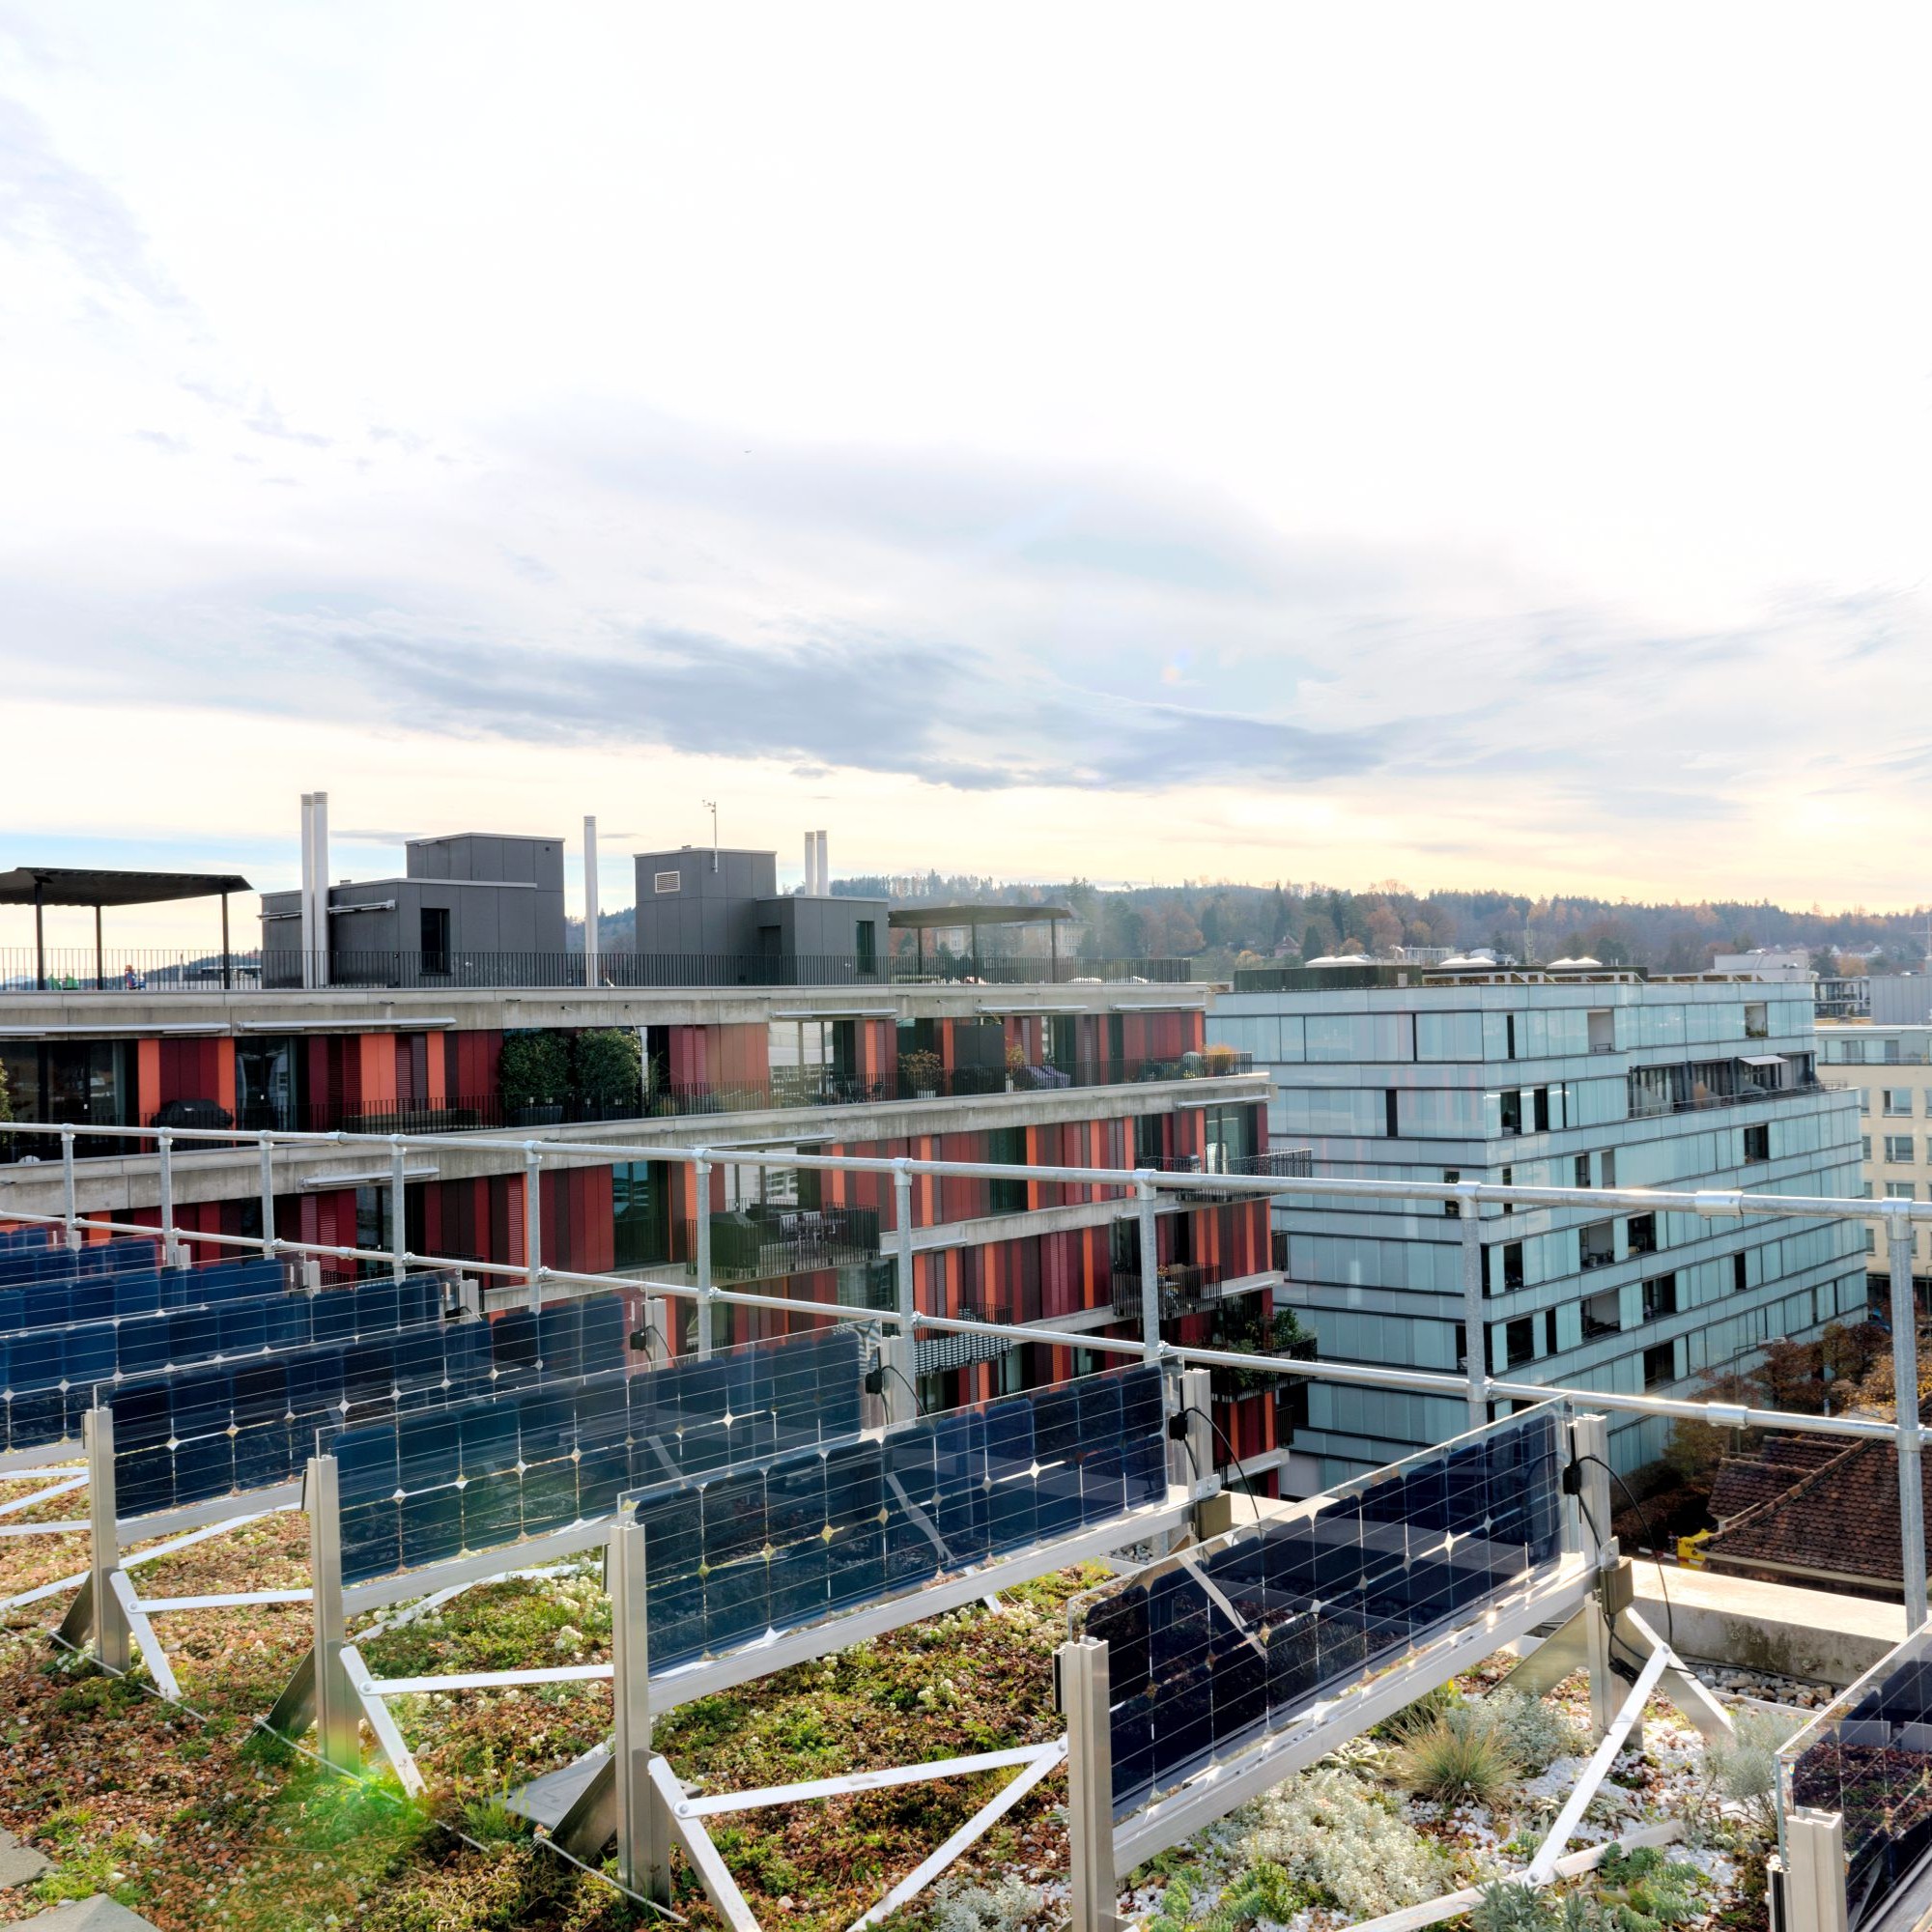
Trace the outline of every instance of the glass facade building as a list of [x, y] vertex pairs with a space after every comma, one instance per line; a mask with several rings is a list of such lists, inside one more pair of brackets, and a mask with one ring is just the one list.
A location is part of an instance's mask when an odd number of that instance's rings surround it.
[[[1323, 990], [1316, 970], [1311, 987], [1224, 994], [1208, 1016], [1208, 1038], [1249, 1053], [1272, 1077], [1270, 1143], [1311, 1148], [1318, 1177], [1600, 1187], [1725, 1189], [1857, 1197], [1862, 1181], [1858, 1096], [1819, 1080], [1810, 987], [1714, 979], [1646, 981], [1621, 974], [1576, 980], [1526, 975]], [[1488, 1363], [1514, 1379], [1630, 1392], [1691, 1392], [1706, 1375], [1748, 1366], [1769, 1339], [1814, 1337], [1829, 1321], [1859, 1320], [1867, 1295], [1862, 1234], [1857, 1222], [1713, 1220], [1696, 1215], [1486, 1207], [1482, 1219]], [[1288, 1281], [1277, 1296], [1316, 1328], [1321, 1358], [1458, 1372], [1465, 1362], [1459, 1221], [1454, 1205], [1351, 1201], [1311, 1193], [1278, 1199], [1274, 1224]], [[1297, 1447], [1312, 1452], [1323, 1487], [1386, 1463], [1467, 1426], [1461, 1401], [1316, 1383]], [[1634, 1418], [1612, 1422], [1614, 1460], [1626, 1470], [1662, 1454], [1669, 1424]]]

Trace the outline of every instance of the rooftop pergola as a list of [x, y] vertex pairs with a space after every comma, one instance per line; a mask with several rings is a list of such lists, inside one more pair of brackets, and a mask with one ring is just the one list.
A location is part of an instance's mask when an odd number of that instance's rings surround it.
[[221, 899], [221, 983], [226, 989], [231, 983], [228, 898], [233, 892], [251, 890], [248, 880], [238, 875], [114, 870], [43, 867], [21, 867], [0, 873], [0, 905], [32, 905], [35, 916], [36, 990], [46, 990], [43, 909], [47, 906], [91, 907], [95, 913], [96, 989], [105, 986], [101, 915], [103, 908], [143, 905], [212, 896]]
[[970, 929], [971, 954], [977, 976], [980, 963], [979, 936], [981, 925], [1004, 926], [1043, 923], [1049, 926], [1051, 958], [1058, 969], [1058, 923], [1074, 917], [1068, 908], [1043, 905], [967, 904], [951, 906], [912, 905], [890, 911], [888, 918], [889, 929], [916, 931], [916, 952], [923, 966], [924, 933], [928, 930]]

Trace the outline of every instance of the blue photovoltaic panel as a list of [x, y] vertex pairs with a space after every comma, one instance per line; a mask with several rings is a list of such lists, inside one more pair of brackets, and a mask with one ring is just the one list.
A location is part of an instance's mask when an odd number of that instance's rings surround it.
[[1108, 1642], [1115, 1815], [1133, 1809], [1305, 1710], [1316, 1697], [1525, 1580], [1561, 1553], [1559, 1420], [1552, 1406], [1503, 1422], [1456, 1445], [1378, 1473], [1292, 1518], [1263, 1522], [1201, 1549], [1164, 1560], [1074, 1610], [1087, 1635]]
[[853, 1435], [803, 1450], [786, 1447], [755, 1465], [664, 1481], [623, 1499], [645, 1529], [646, 1607], [652, 1666], [659, 1670], [929, 1583], [1000, 1554], [1051, 1540], [1165, 1498], [1165, 1406], [1160, 1371], [1140, 1365], [918, 1420], [877, 1439]]
[[1843, 1814], [1848, 1920], [1855, 1931], [1881, 1918], [1902, 1889], [1918, 1877], [1932, 1835], [1932, 1634], [1915, 1634], [1850, 1689], [1780, 1754], [1780, 1808], [1806, 1807]]
[[404, 1416], [575, 1378], [552, 1368], [540, 1350], [550, 1349], [558, 1362], [582, 1361], [594, 1348], [610, 1362], [624, 1359], [624, 1301], [613, 1294], [483, 1321], [442, 1321], [291, 1350], [242, 1365], [204, 1366], [115, 1388], [117, 1506], [127, 1518], [292, 1480], [314, 1452], [319, 1432], [369, 1423], [393, 1423]]
[[[79, 1414], [97, 1399], [109, 1403], [119, 1382], [175, 1373], [204, 1363], [234, 1361], [443, 1320], [444, 1278], [424, 1273], [396, 1281], [372, 1281], [312, 1294], [276, 1288], [270, 1293], [0, 1337], [0, 1448], [24, 1448], [79, 1434]], [[247, 1277], [227, 1267], [178, 1272], [178, 1281], [212, 1274], [219, 1293], [229, 1293], [239, 1282], [279, 1280], [279, 1264], [253, 1263]]]
[[63, 1245], [0, 1253], [0, 1288], [14, 1288], [42, 1282], [85, 1279], [121, 1272], [153, 1272], [160, 1266], [159, 1239], [142, 1236], [116, 1239], [70, 1250]]
[[[757, 1343], [663, 1366], [553, 1377], [551, 1361], [609, 1361], [608, 1321], [596, 1303], [582, 1302], [582, 1322], [502, 1330], [520, 1365], [532, 1363], [540, 1340], [546, 1365], [543, 1380], [430, 1411], [323, 1433], [316, 1447], [339, 1459], [346, 1580], [357, 1581], [507, 1544], [613, 1513], [622, 1494], [692, 1466], [728, 1485], [712, 1497], [714, 1519], [730, 1498], [744, 1535], [764, 1538], [764, 1475], [739, 1480], [725, 1474], [746, 1461], [771, 1456], [781, 1430], [792, 1448], [858, 1435], [864, 1370], [863, 1344], [851, 1326]], [[813, 1530], [826, 1522], [822, 1470]], [[732, 1614], [750, 1614], [748, 1595]], [[747, 1553], [731, 1544], [730, 1561]]]

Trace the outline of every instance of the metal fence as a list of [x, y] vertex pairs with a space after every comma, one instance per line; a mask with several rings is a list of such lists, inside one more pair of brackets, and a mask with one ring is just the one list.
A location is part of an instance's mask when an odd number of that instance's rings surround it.
[[[581, 952], [412, 952], [390, 949], [336, 951], [327, 955], [273, 949], [218, 952], [146, 949], [98, 955], [92, 949], [0, 949], [0, 992], [65, 991], [141, 992], [298, 990], [328, 987], [436, 991], [468, 988], [582, 990], [586, 985], [585, 957]], [[1191, 980], [1192, 962], [1185, 958], [1089, 958], [1041, 954], [957, 959], [909, 953], [771, 956], [760, 954], [601, 952], [593, 984], [606, 988], [848, 987], [934, 984], [1185, 983]]]

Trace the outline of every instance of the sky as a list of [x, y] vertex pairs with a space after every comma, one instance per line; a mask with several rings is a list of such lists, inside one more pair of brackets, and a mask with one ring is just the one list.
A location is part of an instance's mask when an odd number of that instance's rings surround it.
[[[1311, 880], [1897, 906], [1932, 899], [1917, 839], [1932, 770], [1932, 328], [1925, 9], [1025, 6], [136, 4], [0, 4], [0, 862], [223, 867], [271, 890], [298, 877], [299, 794], [328, 790], [337, 877], [395, 871], [401, 838], [455, 830], [603, 835], [605, 905], [629, 903], [628, 852], [709, 838], [770, 847], [794, 880], [805, 828], [828, 829], [834, 873], [956, 870], [1014, 878]], [[115, 915], [127, 944], [203, 937], [204, 910]], [[0, 910], [0, 947], [26, 942], [25, 915]]]

